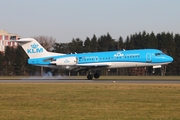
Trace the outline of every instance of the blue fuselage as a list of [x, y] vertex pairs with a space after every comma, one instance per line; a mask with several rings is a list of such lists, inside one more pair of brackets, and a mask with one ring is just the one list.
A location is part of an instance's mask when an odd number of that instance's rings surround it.
[[165, 63], [169, 63], [173, 61], [173, 58], [165, 54], [161, 51], [156, 49], [144, 49], [140, 50], [135, 50], [117, 51], [99, 52], [88, 53], [70, 54], [62, 55], [58, 56], [54, 56], [39, 58], [28, 59], [28, 63], [34, 65], [51, 65], [51, 62], [56, 60], [58, 59], [72, 57], [76, 57], [77, 59], [77, 63], [78, 65], [83, 64], [99, 63], [110, 62], [110, 63], [117, 62], [126, 62], [132, 63], [130, 62], [137, 63], [149, 63], [154, 64]]

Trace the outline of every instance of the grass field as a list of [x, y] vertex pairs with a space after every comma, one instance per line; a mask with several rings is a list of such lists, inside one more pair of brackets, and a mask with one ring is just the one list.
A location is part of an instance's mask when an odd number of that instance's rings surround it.
[[110, 120], [136, 120], [143, 119], [147, 120], [151, 119], [176, 120], [180, 120], [180, 85], [170, 84], [131, 84], [109, 83], [45, 83], [0, 83], [0, 120], [50, 120], [48, 119], [57, 120]]

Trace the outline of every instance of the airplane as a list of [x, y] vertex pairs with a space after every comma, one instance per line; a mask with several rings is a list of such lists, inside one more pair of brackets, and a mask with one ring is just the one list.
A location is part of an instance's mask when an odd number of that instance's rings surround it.
[[35, 39], [31, 38], [24, 38], [14, 41], [19, 43], [22, 47], [28, 56], [29, 56], [28, 63], [29, 64], [37, 66], [49, 67], [50, 68], [61, 69], [65, 70], [80, 71], [84, 70], [88, 71], [87, 78], [88, 80], [92, 80], [93, 78], [97, 79], [101, 76], [100, 75], [97, 71], [97, 70], [106, 69], [118, 68], [135, 67], [146, 67], [151, 66], [154, 68], [161, 68], [162, 65], [165, 65], [170, 63], [174, 60], [173, 59], [172, 57], [165, 54], [161, 51], [156, 49], [147, 49], [127, 50], [109, 51], [101, 52], [97, 52], [81, 53], [71, 54], [55, 53], [46, 51]]

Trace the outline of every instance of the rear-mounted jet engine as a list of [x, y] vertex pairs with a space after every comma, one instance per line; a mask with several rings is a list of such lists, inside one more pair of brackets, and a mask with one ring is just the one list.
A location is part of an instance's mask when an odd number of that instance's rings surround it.
[[67, 65], [76, 65], [77, 63], [77, 58], [75, 57], [64, 57], [66, 58], [62, 58], [56, 59], [57, 60], [50, 62], [53, 64], [55, 64], [59, 66], [62, 65], [60, 66]]

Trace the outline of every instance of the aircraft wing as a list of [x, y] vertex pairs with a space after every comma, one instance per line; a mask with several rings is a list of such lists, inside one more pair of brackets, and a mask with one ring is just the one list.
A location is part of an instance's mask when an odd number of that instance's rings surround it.
[[99, 70], [105, 68], [107, 68], [112, 65], [109, 63], [88, 63], [86, 64], [77, 64], [75, 68], [73, 69], [76, 71], [90, 70]]

